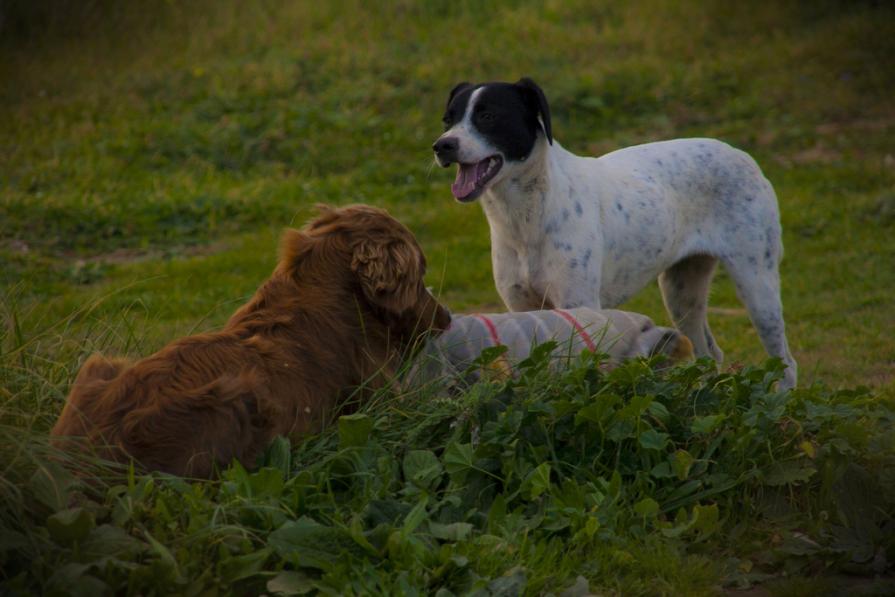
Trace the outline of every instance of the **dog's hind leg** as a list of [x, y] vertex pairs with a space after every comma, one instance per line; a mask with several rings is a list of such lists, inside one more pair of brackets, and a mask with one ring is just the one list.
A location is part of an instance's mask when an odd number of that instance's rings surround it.
[[719, 363], [723, 361], [723, 353], [717, 344], [711, 332], [707, 319], [707, 301], [712, 278], [718, 260], [710, 255], [698, 254], [686, 258], [674, 264], [659, 276], [659, 284], [665, 305], [676, 327], [691, 340], [697, 356], [709, 356]]
[[762, 343], [769, 355], [780, 357], [787, 366], [783, 379], [780, 385], [781, 389], [787, 389], [795, 387], [797, 380], [797, 365], [789, 349], [785, 331], [780, 294], [780, 284], [777, 261], [769, 250], [763, 265], [754, 263], [755, 260], [725, 260], [724, 264], [735, 284], [737, 293], [746, 307], [752, 322], [756, 329]]

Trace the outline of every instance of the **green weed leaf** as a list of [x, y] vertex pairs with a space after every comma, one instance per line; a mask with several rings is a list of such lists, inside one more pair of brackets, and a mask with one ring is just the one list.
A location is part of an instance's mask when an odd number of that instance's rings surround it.
[[223, 559], [219, 565], [221, 578], [227, 582], [231, 583], [250, 578], [262, 572], [265, 564], [272, 552], [268, 547], [252, 552]]
[[441, 463], [433, 452], [429, 450], [411, 450], [405, 455], [403, 463], [403, 469], [405, 478], [410, 482], [421, 489], [426, 490], [433, 489], [442, 474], [443, 470]]
[[700, 434], [708, 434], [715, 430], [726, 418], [726, 416], [722, 414], [712, 415], [698, 416], [693, 419], [690, 428], [693, 433]]
[[69, 504], [71, 493], [79, 484], [75, 477], [64, 468], [55, 462], [48, 461], [35, 471], [29, 481], [29, 487], [33, 496], [42, 504], [55, 511], [67, 508]]
[[693, 527], [705, 537], [719, 530], [719, 509], [715, 503], [710, 505], [695, 505], [693, 508], [693, 519], [694, 517]]
[[633, 509], [637, 514], [648, 519], [655, 516], [659, 513], [659, 504], [653, 498], [645, 498], [634, 504]]
[[805, 482], [812, 478], [816, 472], [816, 468], [808, 462], [803, 462], [799, 460], [788, 460], [774, 463], [765, 471], [764, 480], [767, 485], [774, 486], [790, 485]]
[[280, 556], [295, 566], [328, 570], [333, 566], [342, 552], [349, 549], [353, 543], [351, 539], [335, 528], [323, 525], [308, 517], [304, 516], [295, 521], [288, 521], [270, 534], [268, 538], [268, 545]]
[[119, 527], [107, 524], [103, 524], [93, 529], [80, 545], [81, 550], [85, 557], [95, 559], [106, 557], [130, 558], [147, 551], [146, 545]]
[[685, 480], [689, 475], [690, 470], [695, 460], [691, 454], [685, 450], [680, 449], [670, 456], [670, 460], [671, 468], [680, 480]]
[[428, 497], [424, 495], [420, 500], [407, 515], [402, 526], [402, 537], [405, 538], [415, 531], [427, 516], [427, 509]]
[[461, 478], [469, 469], [473, 468], [474, 460], [474, 451], [471, 444], [464, 444], [453, 442], [447, 446], [442, 458], [444, 463], [444, 467], [451, 476]]
[[159, 562], [164, 570], [171, 575], [172, 580], [179, 584], [183, 583], [185, 579], [182, 575], [179, 567], [174, 557], [166, 546], [157, 540], [146, 530], [144, 534], [150, 544], [151, 548], [159, 558]]
[[463, 522], [459, 522], [448, 524], [442, 524], [435, 522], [429, 522], [429, 531], [432, 536], [438, 539], [455, 542], [466, 540], [474, 528], [472, 524]]
[[651, 428], [649, 428], [640, 434], [638, 440], [641, 446], [646, 449], [658, 451], [664, 449], [664, 448], [668, 441], [669, 436], [667, 433], [659, 432]]
[[46, 524], [52, 538], [57, 542], [65, 545], [85, 539], [94, 527], [94, 518], [92, 514], [83, 508], [77, 507], [57, 512], [48, 517]]
[[288, 477], [291, 473], [291, 466], [292, 450], [291, 443], [288, 438], [281, 436], [276, 436], [266, 450], [263, 460], [262, 466], [278, 469], [282, 474], [284, 478]]
[[523, 483], [522, 488], [530, 499], [535, 499], [550, 488], [550, 477], [551, 467], [549, 463], [543, 463], [538, 466], [528, 475]]
[[340, 448], [354, 447], [362, 446], [367, 443], [373, 427], [373, 421], [367, 414], [357, 413], [358, 414], [346, 415], [341, 416], [338, 421], [339, 437], [339, 444]]
[[303, 572], [297, 571], [284, 570], [268, 581], [266, 587], [269, 592], [275, 595], [287, 596], [308, 594], [315, 590], [316, 586], [311, 578]]

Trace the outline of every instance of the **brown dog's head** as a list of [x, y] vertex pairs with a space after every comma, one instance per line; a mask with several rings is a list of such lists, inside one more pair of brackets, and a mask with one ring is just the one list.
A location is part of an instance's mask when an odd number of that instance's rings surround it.
[[277, 271], [292, 270], [301, 276], [333, 278], [342, 275], [348, 275], [346, 283], [356, 288], [357, 294], [398, 339], [403, 347], [412, 345], [420, 335], [432, 331], [444, 331], [450, 324], [450, 312], [433, 297], [424, 284], [426, 261], [422, 251], [413, 234], [384, 210], [366, 205], [353, 205], [340, 208], [318, 205], [319, 215], [301, 230], [287, 230], [283, 243], [283, 254]]

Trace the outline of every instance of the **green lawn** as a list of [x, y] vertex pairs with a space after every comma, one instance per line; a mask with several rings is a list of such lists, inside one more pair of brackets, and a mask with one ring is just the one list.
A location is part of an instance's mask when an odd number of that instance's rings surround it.
[[[0, 341], [0, 424], [39, 437], [52, 425], [79, 365], [94, 349], [144, 356], [178, 335], [218, 327], [273, 269], [280, 230], [306, 221], [314, 204], [364, 202], [386, 207], [416, 233], [429, 258], [431, 283], [453, 311], [502, 309], [491, 278], [487, 224], [479, 207], [454, 203], [448, 188], [455, 172], [434, 167], [429, 146], [438, 134], [447, 91], [458, 81], [536, 79], [550, 99], [555, 137], [573, 152], [595, 155], [632, 144], [685, 136], [715, 136], [753, 154], [778, 192], [784, 229], [783, 298], [790, 343], [800, 367], [800, 383], [842, 388], [870, 385], [876, 397], [895, 395], [895, 142], [895, 10], [886, 2], [834, 0], [742, 3], [659, 0], [647, 2], [570, 1], [481, 3], [464, 0], [353, 2], [224, 1], [119, 3], [103, 0], [48, 10], [17, 0], [0, 5], [7, 15], [0, 33]], [[766, 356], [725, 274], [717, 277], [710, 302], [712, 328], [730, 364], [759, 365]], [[657, 289], [651, 285], [625, 306], [668, 323]]]
[[[487, 228], [479, 207], [454, 204], [448, 188], [453, 173], [433, 167], [429, 147], [437, 133], [447, 90], [459, 80], [513, 79], [530, 74], [544, 87], [551, 102], [556, 136], [569, 148], [583, 154], [600, 154], [626, 145], [681, 136], [715, 136], [753, 153], [778, 189], [784, 228], [783, 293], [790, 338], [805, 383], [884, 385], [893, 379], [895, 344], [887, 333], [893, 317], [895, 188], [895, 74], [885, 63], [895, 50], [892, 11], [870, 3], [765, 3], [737, 8], [718, 3], [662, 2], [621, 6], [593, 2], [474, 4], [461, 2], [385, 3], [377, 12], [349, 3], [209, 3], [206, 11], [161, 1], [144, 13], [110, 12], [114, 18], [88, 20], [90, 32], [11, 40], [3, 62], [0, 226], [5, 308], [15, 303], [28, 334], [113, 291], [116, 295], [93, 309], [92, 316], [113, 325], [126, 306], [136, 306], [155, 322], [139, 349], [148, 351], [203, 320], [214, 325], [272, 269], [278, 230], [304, 222], [314, 202], [367, 202], [387, 207], [417, 232], [433, 264], [430, 276], [454, 310], [502, 308], [491, 281]], [[731, 362], [757, 362], [765, 356], [729, 282], [721, 276], [712, 295], [712, 324]], [[651, 286], [627, 307], [666, 321], [657, 290]]]

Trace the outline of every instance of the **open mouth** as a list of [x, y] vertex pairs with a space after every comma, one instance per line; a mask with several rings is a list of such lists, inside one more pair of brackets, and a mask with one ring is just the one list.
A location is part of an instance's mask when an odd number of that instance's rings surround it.
[[476, 199], [483, 191], [486, 185], [498, 172], [502, 166], [503, 160], [500, 156], [494, 155], [473, 164], [466, 164], [460, 163], [455, 182], [451, 186], [452, 193], [458, 201], [466, 202]]

